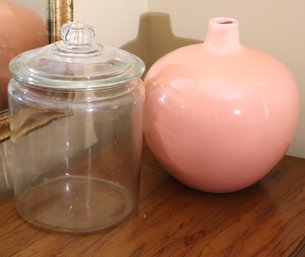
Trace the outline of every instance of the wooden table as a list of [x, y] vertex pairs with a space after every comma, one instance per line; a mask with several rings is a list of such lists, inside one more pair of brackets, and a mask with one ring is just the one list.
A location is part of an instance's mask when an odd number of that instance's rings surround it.
[[258, 257], [262, 256], [275, 257], [289, 256], [294, 257], [305, 256], [305, 160], [286, 156], [272, 172], [259, 183], [243, 191], [229, 194], [212, 194], [199, 192], [183, 186], [167, 175], [145, 145], [142, 162], [141, 197], [138, 211], [126, 221], [111, 231], [77, 235], [48, 232], [35, 228], [18, 217], [14, 208], [14, 200], [10, 199], [0, 204], [0, 257], [16, 256], [25, 257], [73, 256], [82, 257], [148, 257], [152, 256], [177, 257], [219, 257]]

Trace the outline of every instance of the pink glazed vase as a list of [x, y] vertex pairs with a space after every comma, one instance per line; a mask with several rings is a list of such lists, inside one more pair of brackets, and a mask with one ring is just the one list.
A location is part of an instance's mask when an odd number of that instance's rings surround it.
[[229, 192], [241, 190], [255, 183], [267, 174], [279, 161], [285, 153], [294, 134], [298, 120], [299, 106], [298, 92], [294, 78], [286, 68], [278, 61], [272, 57], [259, 51], [241, 46], [239, 39], [239, 25], [236, 20], [229, 18], [215, 18], [210, 21], [206, 38], [204, 43], [187, 46], [169, 53], [156, 62], [150, 69], [145, 78], [146, 94], [144, 132], [147, 143], [162, 166], [174, 177], [181, 182], [195, 189], [210, 192]]

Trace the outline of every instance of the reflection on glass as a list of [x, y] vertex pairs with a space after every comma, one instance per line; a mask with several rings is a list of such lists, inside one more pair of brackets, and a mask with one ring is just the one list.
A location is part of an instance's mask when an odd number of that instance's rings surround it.
[[60, 29], [62, 25], [68, 22], [73, 21], [73, 0], [48, 0], [48, 26], [49, 42], [52, 43], [57, 41], [60, 40]]

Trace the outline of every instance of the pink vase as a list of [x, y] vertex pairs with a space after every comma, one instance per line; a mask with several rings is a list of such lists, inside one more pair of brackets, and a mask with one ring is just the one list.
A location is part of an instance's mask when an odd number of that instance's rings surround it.
[[241, 46], [239, 39], [239, 25], [236, 20], [229, 18], [218, 18], [210, 20], [207, 36], [203, 44], [196, 44], [178, 49], [164, 56], [153, 65], [145, 77], [146, 93], [145, 118], [145, 135], [147, 143], [163, 167], [178, 180], [187, 185], [199, 190], [211, 192], [230, 192], [240, 190], [249, 186], [256, 182], [266, 175], [284, 155], [294, 134], [297, 125], [299, 104], [297, 88], [293, 77], [283, 65], [272, 57], [256, 50]]
[[9, 61], [19, 53], [47, 44], [47, 33], [45, 23], [35, 12], [30, 9], [15, 3], [3, 0], [0, 0], [0, 76], [0, 111], [8, 107], [7, 100], [7, 87], [10, 77], [8, 67]]

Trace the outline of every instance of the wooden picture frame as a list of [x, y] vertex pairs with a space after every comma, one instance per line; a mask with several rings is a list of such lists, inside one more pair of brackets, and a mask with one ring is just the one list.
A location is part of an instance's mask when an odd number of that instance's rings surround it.
[[52, 43], [57, 41], [61, 39], [60, 36], [60, 30], [63, 24], [73, 21], [73, 0], [48, 0], [48, 4], [47, 23], [49, 42]]

